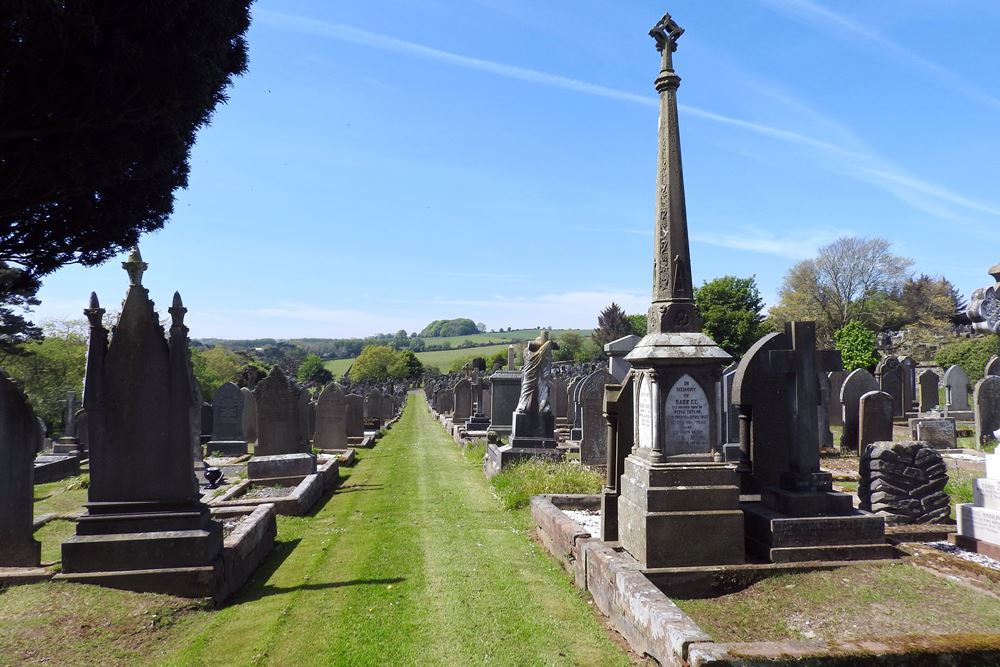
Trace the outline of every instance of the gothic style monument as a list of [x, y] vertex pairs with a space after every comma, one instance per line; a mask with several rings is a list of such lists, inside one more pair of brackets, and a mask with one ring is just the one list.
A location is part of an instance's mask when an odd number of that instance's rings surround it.
[[550, 340], [548, 330], [542, 330], [538, 338], [531, 342], [524, 351], [520, 396], [514, 413], [510, 444], [502, 446], [489, 445], [485, 465], [486, 476], [491, 477], [511, 463], [528, 458], [538, 457], [558, 460], [562, 455], [556, 448], [555, 421], [550, 400], [552, 373], [552, 351], [558, 349], [558, 344]]
[[[680, 82], [671, 58], [684, 31], [667, 13], [650, 31], [661, 57], [661, 69], [654, 83], [660, 97], [659, 139], [652, 304], [649, 310], [648, 333], [625, 358], [632, 366], [632, 407], [636, 442], [624, 462], [618, 499], [618, 532], [621, 545], [645, 568], [743, 563], [744, 558], [743, 515], [739, 507], [739, 487], [734, 466], [720, 462], [720, 385], [722, 369], [732, 361], [730, 356], [701, 331], [701, 321], [693, 296], [676, 95]], [[610, 413], [620, 412], [630, 406], [608, 406]]]

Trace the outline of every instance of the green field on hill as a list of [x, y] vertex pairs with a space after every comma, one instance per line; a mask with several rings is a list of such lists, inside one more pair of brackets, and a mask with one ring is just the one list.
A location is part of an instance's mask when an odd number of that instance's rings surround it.
[[[503, 332], [423, 339], [427, 344], [438, 345], [446, 342], [452, 345], [454, 349], [420, 352], [415, 354], [423, 364], [437, 367], [445, 373], [456, 359], [469, 358], [477, 356], [490, 356], [507, 349], [508, 344], [532, 340], [540, 334], [538, 329]], [[337, 378], [342, 377], [354, 362], [353, 358], [328, 361], [324, 364]], [[556, 339], [568, 332], [574, 332], [584, 335], [590, 335], [590, 330], [552, 330], [549, 335]], [[475, 347], [460, 348], [454, 347], [466, 342], [481, 343]]]

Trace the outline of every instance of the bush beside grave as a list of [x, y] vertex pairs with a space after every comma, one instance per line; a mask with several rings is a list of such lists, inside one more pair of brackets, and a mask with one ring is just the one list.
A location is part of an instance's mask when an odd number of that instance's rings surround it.
[[943, 368], [947, 368], [953, 365], [959, 365], [965, 370], [973, 384], [983, 377], [986, 364], [993, 355], [997, 354], [998, 348], [997, 336], [989, 335], [980, 337], [964, 339], [943, 346], [938, 352], [935, 358], [935, 363]]

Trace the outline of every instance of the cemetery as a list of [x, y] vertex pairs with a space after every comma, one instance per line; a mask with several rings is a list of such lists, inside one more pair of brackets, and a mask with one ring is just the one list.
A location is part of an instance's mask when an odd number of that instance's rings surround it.
[[[147, 120], [177, 113], [180, 125], [133, 128], [115, 181], [79, 197], [68, 182], [101, 174], [76, 163], [51, 192], [26, 191], [15, 216], [1, 207], [0, 319], [0, 664], [264, 665], [269, 664], [814, 665], [1000, 665], [1000, 263], [987, 268], [967, 300], [948, 279], [919, 273], [884, 240], [842, 234], [781, 256], [789, 268], [767, 307], [753, 269], [725, 260], [730, 274], [699, 284], [712, 235], [708, 201], [684, 185], [685, 162], [705, 178], [705, 143], [682, 160], [681, 121], [717, 123], [861, 162], [868, 177], [887, 178], [845, 128], [837, 144], [691, 107], [679, 90], [687, 60], [723, 61], [705, 50], [709, 21], [690, 34], [667, 12], [647, 30], [629, 28], [653, 90], [641, 94], [440, 50], [327, 21], [297, 17], [235, 0], [216, 6], [150, 8], [147, 16], [105, 16], [70, 7], [0, 10], [22, 59], [0, 64], [0, 83], [35, 80], [15, 64], [48, 63], [43, 28], [87, 31], [78, 48], [108, 50], [93, 67], [112, 71], [149, 50], [136, 36], [155, 29], [158, 54], [146, 56], [173, 98], [135, 87]], [[569, 271], [574, 291], [530, 297], [529, 288], [563, 278], [554, 258], [578, 241], [545, 236], [561, 215], [525, 234], [507, 229], [489, 256], [472, 241], [448, 260], [420, 258], [434, 290], [407, 292], [411, 276], [389, 246], [419, 246], [414, 231], [359, 223], [321, 263], [335, 309], [307, 305], [313, 266], [288, 254], [277, 237], [218, 250], [232, 286], [180, 255], [149, 254], [173, 208], [174, 190], [186, 188], [192, 146], [246, 66], [252, 25], [335, 41], [637, 107], [655, 188], [652, 230], [602, 230], [612, 262], [594, 272], [581, 259]], [[592, 297], [591, 273], [625, 275], [636, 257], [628, 237], [652, 240], [652, 277], [636, 289], [603, 291], [595, 328], [493, 328], [452, 308], [489, 308], [498, 318], [563, 316]], [[72, 309], [81, 321], [29, 323], [43, 278], [72, 263], [88, 281]], [[801, 11], [883, 44], [889, 38], [809, 1]], [[424, 156], [426, 169], [462, 201], [465, 174], [437, 170], [448, 158]], [[10, 155], [25, 155], [45, 144], [49, 125], [32, 126], [28, 151], [11, 116]], [[24, 230], [92, 210], [64, 240]], [[350, 169], [396, 169], [368, 137], [365, 156]], [[723, 256], [764, 240], [748, 229], [710, 250]], [[391, 188], [367, 196], [374, 206], [416, 207]], [[105, 209], [136, 183], [167, 189]], [[692, 65], [692, 101], [719, 84]], [[392, 311], [377, 317], [351, 304], [356, 293]], [[523, 295], [487, 297], [495, 282], [511, 281]], [[760, 81], [772, 104], [806, 107]], [[302, 212], [290, 203], [275, 227], [291, 229]], [[538, 245], [545, 253], [531, 275], [517, 272]], [[897, 46], [897, 56], [937, 73], [936, 65]], [[471, 194], [477, 225], [491, 225], [484, 203]], [[281, 287], [277, 303], [256, 281], [260, 273]], [[987, 215], [1000, 214], [955, 195], [944, 199]], [[302, 186], [344, 197], [347, 186], [308, 183]], [[411, 329], [420, 307], [436, 309], [428, 325]], [[33, 171], [7, 172], [12, 193]], [[240, 290], [255, 300], [253, 307], [230, 307]], [[322, 152], [289, 140], [289, 155]], [[565, 143], [602, 145], [603, 138], [574, 136]], [[369, 334], [399, 322], [412, 331]], [[415, 124], [427, 99], [411, 98]], [[371, 289], [387, 274], [390, 295]], [[282, 337], [252, 337], [269, 326]]]

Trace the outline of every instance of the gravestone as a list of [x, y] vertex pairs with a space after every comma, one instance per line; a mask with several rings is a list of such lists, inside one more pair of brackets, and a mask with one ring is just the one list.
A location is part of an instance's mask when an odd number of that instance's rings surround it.
[[482, 395], [482, 403], [481, 410], [487, 419], [488, 418], [492, 422], [493, 413], [492, 410], [492, 385], [488, 377], [482, 380], [483, 384]]
[[949, 536], [949, 540], [966, 550], [973, 551], [1000, 561], [1000, 454], [986, 454], [986, 472], [985, 477], [973, 481], [973, 503], [956, 505], [956, 513], [958, 527], [957, 534]]
[[840, 400], [841, 390], [844, 382], [849, 373], [846, 371], [833, 371], [826, 374], [829, 382], [830, 401], [828, 407], [829, 425], [843, 427], [843, 412]]
[[436, 397], [437, 411], [441, 414], [451, 413], [453, 408], [454, 400], [454, 394], [451, 388], [442, 388], [437, 391]]
[[1000, 356], [993, 355], [988, 361], [984, 370], [984, 377], [991, 376], [1000, 376]]
[[552, 385], [552, 407], [553, 413], [557, 420], [566, 418], [568, 410], [567, 391], [567, 383], [565, 378], [561, 377], [553, 378]]
[[462, 378], [453, 386], [454, 400], [454, 404], [452, 418], [455, 424], [468, 420], [472, 415], [472, 384], [468, 378]]
[[307, 448], [303, 447], [302, 420], [300, 404], [300, 389], [291, 382], [279, 366], [275, 364], [268, 374], [253, 390], [257, 403], [257, 426], [258, 436], [254, 456], [272, 456], [308, 452]]
[[248, 442], [256, 442], [257, 438], [257, 412], [256, 399], [253, 393], [250, 389], [243, 387], [240, 390], [244, 400], [243, 417], [243, 427], [244, 439]]
[[723, 457], [725, 461], [739, 460], [739, 409], [733, 402], [732, 392], [735, 375], [738, 365], [734, 363], [723, 371], [721, 387], [722, 391], [722, 429]]
[[973, 404], [975, 415], [975, 429], [976, 441], [980, 447], [990, 444], [996, 440], [995, 433], [1000, 427], [1000, 377], [993, 375], [982, 378], [976, 385], [973, 396]]
[[34, 467], [38, 425], [30, 405], [24, 395], [14, 382], [0, 372], [0, 567], [38, 567], [40, 563], [41, 544], [33, 538], [33, 501]]
[[506, 434], [511, 432], [513, 421], [513, 413], [516, 408], [520, 394], [521, 378], [521, 373], [517, 371], [496, 371], [490, 376], [491, 390], [491, 429], [499, 434]]
[[346, 415], [346, 429], [348, 438], [364, 438], [364, 398], [360, 395], [351, 393], [344, 398], [347, 406]]
[[81, 409], [77, 411], [76, 420], [77, 436], [79, 443], [80, 451], [85, 452], [89, 451], [89, 420], [85, 409]]
[[364, 410], [364, 416], [366, 424], [366, 428], [371, 428], [378, 431], [382, 425], [382, 395], [378, 390], [372, 389], [365, 395]]
[[632, 367], [625, 357], [636, 345], [641, 340], [639, 336], [631, 334], [605, 344], [603, 349], [608, 359], [608, 371], [613, 378], [615, 382], [621, 382]]
[[905, 413], [913, 410], [917, 395], [916, 374], [917, 363], [911, 356], [902, 356], [898, 358], [902, 374], [903, 384], [903, 409]]
[[928, 369], [921, 372], [918, 377], [918, 412], [923, 413], [932, 410], [939, 405], [939, 379], [937, 374], [933, 371]]
[[891, 442], [893, 438], [893, 398], [885, 392], [873, 391], [865, 394], [859, 400], [859, 435], [860, 451], [864, 451], [867, 446], [876, 442]]
[[961, 366], [953, 365], [946, 370], [944, 376], [944, 382], [946, 393], [947, 410], [952, 411], [969, 411], [968, 396], [968, 391], [969, 379], [968, 375]]
[[312, 434], [311, 430], [310, 405], [311, 407], [309, 392], [304, 388], [299, 386], [292, 380], [291, 382], [298, 392], [297, 398], [299, 422], [299, 436], [301, 451], [309, 452]]
[[214, 406], [210, 403], [199, 401], [199, 436], [202, 441], [207, 442], [213, 439], [214, 421], [214, 416], [213, 412]]
[[225, 456], [240, 456], [247, 453], [247, 442], [243, 433], [244, 421], [245, 399], [240, 389], [235, 383], [227, 382], [217, 389], [213, 395], [212, 410], [213, 436], [206, 446], [208, 452], [217, 452]]
[[821, 449], [825, 448], [829, 449], [834, 447], [834, 437], [830, 427], [830, 420], [829, 418], [831, 402], [835, 402], [839, 408], [839, 401], [831, 401], [831, 388], [829, 376], [828, 372], [818, 371], [817, 373], [819, 392], [819, 405], [817, 410], [818, 422], [818, 444]]
[[917, 440], [937, 449], [952, 449], [956, 447], [957, 439], [957, 430], [955, 417], [945, 418], [919, 418], [912, 420], [912, 436]]
[[861, 509], [883, 517], [889, 524], [913, 524], [947, 522], [950, 517], [950, 500], [944, 489], [948, 481], [947, 468], [938, 452], [921, 442], [888, 442], [871, 443], [863, 451], [860, 462], [860, 481], [858, 491]]
[[573, 424], [576, 418], [576, 405], [574, 401], [576, 394], [576, 385], [582, 380], [582, 376], [573, 376], [568, 380], [566, 387], [566, 398], [567, 404], [566, 415], [567, 421], [571, 424]]
[[904, 386], [903, 369], [896, 357], [885, 357], [878, 365], [876, 369], [876, 378], [879, 383], [880, 390], [890, 395], [892, 399], [892, 416], [897, 417], [905, 416], [904, 395]]
[[581, 376], [579, 380], [572, 387], [572, 411], [573, 416], [572, 425], [570, 432], [569, 439], [577, 442], [582, 439], [583, 414], [581, 398], [581, 394], [586, 376]]
[[347, 448], [347, 400], [340, 386], [335, 383], [330, 383], [323, 388], [316, 402], [316, 429], [314, 439], [314, 447], [323, 450], [334, 450]]
[[866, 393], [879, 390], [878, 382], [866, 369], [856, 369], [846, 377], [841, 388], [840, 401], [842, 408], [842, 416], [843, 427], [840, 445], [845, 450], [859, 452], [859, 421], [860, 399]]
[[581, 462], [585, 465], [604, 465], [607, 460], [607, 446], [608, 426], [604, 414], [605, 385], [613, 384], [615, 380], [614, 376], [606, 370], [602, 369], [586, 377], [581, 394], [581, 403], [583, 415], [582, 428], [582, 438], [580, 442], [580, 450]]
[[94, 293], [85, 312], [90, 324], [85, 385], [85, 404], [90, 434], [90, 477], [86, 512], [77, 519], [76, 535], [62, 544], [62, 571], [57, 578], [134, 590], [212, 596], [222, 584], [222, 525], [212, 520], [208, 507], [202, 501], [194, 470], [192, 411], [200, 408], [190, 364], [188, 331], [183, 321], [186, 311], [176, 291], [169, 309], [170, 325], [167, 337], [140, 278], [147, 267], [136, 249], [122, 265], [129, 274], [130, 286], [110, 343], [101, 308]]

